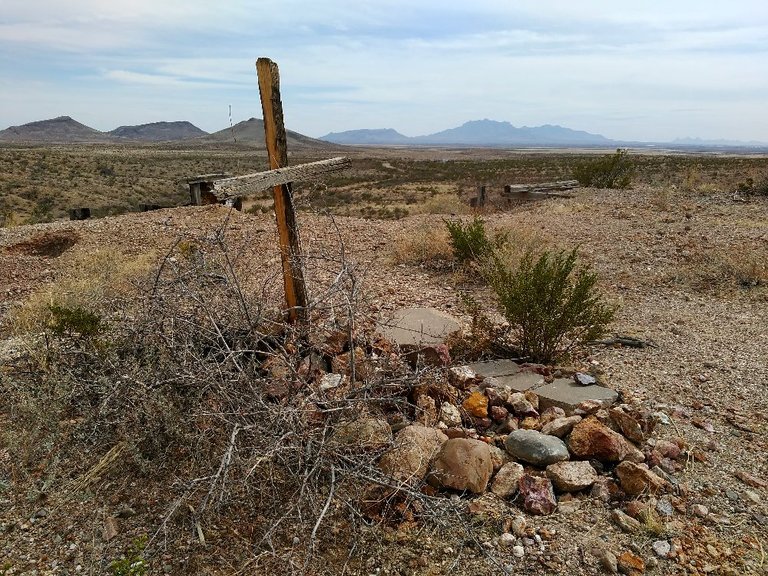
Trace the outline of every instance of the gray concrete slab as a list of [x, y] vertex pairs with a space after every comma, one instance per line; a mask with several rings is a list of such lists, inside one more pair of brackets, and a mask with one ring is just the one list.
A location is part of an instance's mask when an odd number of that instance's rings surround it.
[[538, 387], [545, 384], [544, 377], [538, 374], [527, 372], [518, 372], [520, 373], [504, 376], [493, 377], [500, 387], [510, 389], [516, 392], [523, 392], [530, 389], [534, 389], [538, 393]]
[[511, 375], [519, 372], [520, 368], [518, 364], [512, 360], [500, 359], [501, 360], [484, 361], [471, 364], [468, 366], [477, 374], [486, 377], [495, 377]]
[[461, 325], [458, 320], [446, 313], [432, 308], [404, 308], [395, 311], [390, 318], [378, 324], [378, 331], [386, 338], [402, 347], [408, 347], [435, 346], [443, 343], [448, 335], [461, 329]]
[[600, 403], [605, 407], [612, 405], [618, 399], [618, 394], [611, 389], [596, 385], [584, 386], [575, 383], [573, 379], [556, 379], [553, 383], [536, 389], [535, 391], [538, 396], [541, 410], [551, 406], [557, 406], [570, 413], [582, 402], [589, 400], [594, 400]]

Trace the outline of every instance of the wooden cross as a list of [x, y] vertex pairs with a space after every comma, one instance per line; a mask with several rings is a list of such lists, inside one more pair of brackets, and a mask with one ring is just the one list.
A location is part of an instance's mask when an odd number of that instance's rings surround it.
[[[287, 141], [279, 85], [279, 73], [277, 64], [267, 58], [259, 58], [256, 63], [270, 171], [231, 177], [212, 175], [203, 182], [200, 178], [190, 181], [190, 190], [193, 184], [199, 187], [203, 186], [210, 202], [223, 202], [273, 188], [274, 202], [279, 238], [287, 309], [290, 322], [307, 320], [308, 299], [303, 273], [303, 265], [298, 226], [293, 202], [291, 182], [349, 168], [352, 162], [347, 158], [341, 157], [288, 167]], [[193, 203], [208, 203], [199, 201], [200, 195], [198, 190], [198, 197], [193, 199]]]

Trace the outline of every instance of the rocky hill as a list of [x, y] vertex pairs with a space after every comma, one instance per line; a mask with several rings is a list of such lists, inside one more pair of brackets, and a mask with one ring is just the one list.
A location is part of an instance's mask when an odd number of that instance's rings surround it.
[[[239, 122], [233, 126], [211, 134], [200, 139], [201, 143], [217, 142], [222, 143], [250, 144], [260, 148], [265, 148], [263, 119], [251, 118], [248, 120]], [[336, 146], [328, 142], [312, 138], [291, 130], [287, 130], [287, 142], [289, 150], [312, 148], [324, 148], [331, 149]]]
[[108, 134], [123, 139], [127, 139], [141, 141], [153, 141], [157, 142], [166, 141], [178, 141], [201, 137], [209, 134], [187, 121], [180, 121], [166, 122], [164, 121], [145, 124], [129, 126], [121, 126], [108, 132]]
[[93, 143], [110, 142], [114, 139], [109, 135], [89, 127], [67, 116], [62, 116], [52, 119], [32, 122], [19, 126], [12, 126], [0, 132], [0, 142], [30, 142], [53, 143]]

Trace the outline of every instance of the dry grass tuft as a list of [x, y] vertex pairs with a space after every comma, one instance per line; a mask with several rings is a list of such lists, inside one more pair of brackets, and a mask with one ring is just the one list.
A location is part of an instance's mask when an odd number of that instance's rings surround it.
[[451, 261], [453, 257], [453, 251], [447, 229], [442, 224], [421, 225], [417, 228], [395, 238], [391, 245], [391, 257], [394, 264], [425, 265]]

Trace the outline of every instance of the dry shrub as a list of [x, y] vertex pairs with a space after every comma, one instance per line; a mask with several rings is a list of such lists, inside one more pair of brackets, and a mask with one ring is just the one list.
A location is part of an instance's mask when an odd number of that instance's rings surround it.
[[393, 263], [411, 265], [427, 265], [450, 261], [453, 257], [453, 251], [448, 232], [443, 225], [421, 225], [416, 229], [405, 231], [391, 243], [391, 256]]
[[129, 256], [113, 249], [102, 249], [90, 252], [82, 252], [75, 255], [69, 263], [70, 272], [55, 282], [44, 287], [31, 295], [14, 313], [12, 319], [13, 331], [18, 334], [39, 332], [48, 327], [53, 319], [52, 308], [59, 307], [72, 310], [84, 310], [107, 317], [116, 309], [116, 303], [124, 301], [135, 292], [135, 285], [138, 280], [146, 278], [156, 258], [154, 254], [149, 253], [138, 256]]
[[454, 215], [467, 214], [471, 212], [471, 207], [454, 192], [453, 194], [441, 194], [430, 197], [423, 202], [414, 207], [414, 213], [429, 214], [450, 214]]
[[682, 273], [682, 279], [690, 284], [695, 288], [702, 291], [735, 288], [752, 288], [768, 286], [768, 247], [761, 248], [738, 246], [734, 246], [727, 250], [723, 249], [718, 250], [697, 252], [692, 255], [687, 266]]

